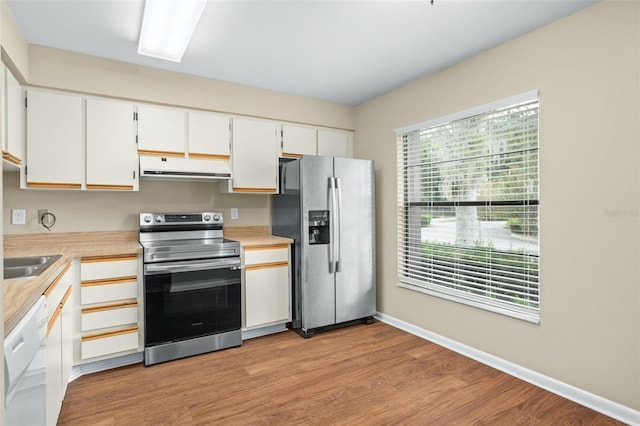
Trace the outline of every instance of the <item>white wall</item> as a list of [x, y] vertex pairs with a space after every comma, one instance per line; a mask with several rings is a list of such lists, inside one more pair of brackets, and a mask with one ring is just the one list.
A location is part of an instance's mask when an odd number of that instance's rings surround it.
[[[377, 194], [378, 311], [636, 410], [640, 410], [640, 212], [639, 205], [640, 183], [639, 117], [640, 113], [640, 4], [635, 2], [605, 1], [357, 107], [354, 155], [376, 160]], [[541, 324], [535, 325], [397, 287], [396, 212], [396, 143], [394, 129], [476, 106], [534, 89], [540, 90], [541, 242]]]

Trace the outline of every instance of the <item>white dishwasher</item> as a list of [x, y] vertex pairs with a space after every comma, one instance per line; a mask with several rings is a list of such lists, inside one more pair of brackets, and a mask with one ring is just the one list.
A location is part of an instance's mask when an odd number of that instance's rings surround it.
[[5, 425], [32, 426], [46, 425], [46, 355], [45, 351], [46, 321], [45, 296], [42, 296], [20, 321], [4, 341], [5, 381]]

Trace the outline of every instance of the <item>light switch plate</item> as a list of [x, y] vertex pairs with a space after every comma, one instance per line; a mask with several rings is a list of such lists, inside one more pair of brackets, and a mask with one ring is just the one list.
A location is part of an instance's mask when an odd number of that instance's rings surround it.
[[231, 219], [234, 220], [238, 219], [238, 209], [236, 208], [232, 208], [230, 209]]
[[26, 222], [26, 210], [24, 209], [12, 209], [11, 223], [15, 225], [24, 225]]

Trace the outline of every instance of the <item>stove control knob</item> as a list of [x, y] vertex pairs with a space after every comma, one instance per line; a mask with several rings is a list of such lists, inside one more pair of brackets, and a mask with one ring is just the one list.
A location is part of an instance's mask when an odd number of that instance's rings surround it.
[[152, 221], [152, 217], [151, 215], [147, 215], [143, 217], [143, 221], [146, 223], [150, 223]]
[[220, 220], [220, 216], [216, 214], [216, 215], [213, 216], [213, 220], [217, 222], [218, 221]]
[[158, 215], [158, 216], [155, 217], [155, 222], [159, 223], [162, 222], [162, 217]]
[[211, 220], [211, 216], [209, 214], [205, 214], [203, 217], [203, 219], [206, 223], [207, 222]]

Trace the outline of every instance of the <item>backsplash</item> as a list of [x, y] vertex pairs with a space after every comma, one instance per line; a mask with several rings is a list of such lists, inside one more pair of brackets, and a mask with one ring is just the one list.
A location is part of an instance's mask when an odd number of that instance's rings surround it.
[[[19, 190], [19, 174], [15, 172], [3, 172], [3, 209], [4, 219], [3, 228], [5, 234], [16, 234], [48, 232], [37, 220], [37, 209], [46, 209], [57, 217], [51, 232], [125, 231], [138, 229], [138, 214], [143, 211], [182, 212], [215, 210], [223, 213], [226, 226], [270, 226], [270, 195], [250, 194], [220, 194], [216, 183], [206, 182], [140, 180], [140, 192], [39, 190]], [[26, 225], [11, 225], [11, 208], [26, 209]], [[230, 208], [237, 208], [239, 213], [237, 220], [231, 220]]]

